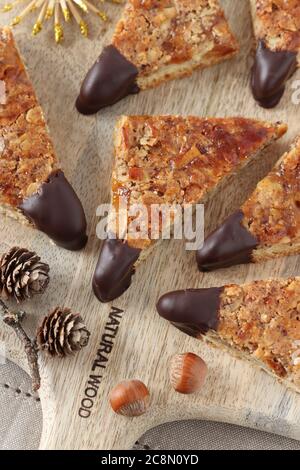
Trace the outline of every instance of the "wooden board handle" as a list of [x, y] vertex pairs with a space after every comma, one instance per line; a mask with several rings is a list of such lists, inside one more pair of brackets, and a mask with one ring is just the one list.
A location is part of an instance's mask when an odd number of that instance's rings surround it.
[[[288, 277], [299, 273], [299, 256], [255, 266], [241, 266], [204, 275], [197, 271], [193, 253], [186, 253], [181, 241], [165, 242], [138, 271], [129, 292], [112, 304], [101, 305], [92, 293], [91, 281], [100, 246], [96, 233], [96, 207], [109, 201], [111, 172], [113, 161], [113, 130], [118, 114], [174, 114], [206, 116], [242, 116], [274, 121], [281, 120], [289, 123], [289, 135], [271, 150], [270, 158], [262, 157], [243, 179], [237, 180], [206, 208], [207, 219], [211, 225], [218, 223], [244, 199], [254, 184], [270, 167], [270, 162], [280, 156], [299, 130], [298, 108], [292, 104], [288, 87], [280, 106], [273, 112], [256, 106], [248, 86], [253, 36], [248, 2], [223, 1], [226, 14], [241, 43], [241, 54], [235, 59], [157, 88], [132, 96], [95, 116], [85, 117], [75, 112], [74, 105], [80, 83], [88, 69], [111, 38], [113, 25], [92, 41], [83, 41], [75, 28], [69, 29], [64, 48], [49, 41], [49, 34], [41, 34], [38, 41], [29, 40], [27, 22], [22, 23], [16, 30], [16, 37], [47, 119], [56, 150], [66, 174], [82, 201], [88, 219], [89, 243], [83, 251], [72, 253], [55, 246], [41, 233], [0, 216], [0, 233], [7, 246], [22, 246], [37, 252], [51, 267], [49, 287], [43, 296], [36, 297], [22, 306], [28, 313], [25, 326], [32, 335], [44, 315], [57, 306], [65, 306], [81, 314], [92, 334], [89, 346], [74, 357], [63, 360], [41, 359], [42, 387], [40, 393], [43, 412], [43, 431], [41, 447], [49, 449], [114, 449], [131, 447], [139, 436], [149, 428], [166, 421], [195, 418], [225, 421], [279, 433], [300, 440], [299, 418], [300, 396], [286, 389], [262, 372], [179, 332], [159, 318], [155, 310], [155, 303], [161, 294], [175, 289], [217, 286], [279, 276]], [[173, 392], [168, 380], [168, 362], [171, 354], [191, 351], [200, 355], [207, 361], [209, 372], [205, 385], [199, 393], [191, 396], [183, 396]], [[152, 403], [148, 413], [140, 418], [128, 419], [115, 415], [108, 405], [108, 393], [119, 381], [130, 378], [140, 379], [149, 387]], [[0, 341], [6, 341], [8, 356], [26, 368], [22, 347], [12, 332], [0, 324]], [[118, 324], [108, 325], [115, 307], [121, 311]], [[108, 13], [116, 19], [120, 11], [108, 6]]]

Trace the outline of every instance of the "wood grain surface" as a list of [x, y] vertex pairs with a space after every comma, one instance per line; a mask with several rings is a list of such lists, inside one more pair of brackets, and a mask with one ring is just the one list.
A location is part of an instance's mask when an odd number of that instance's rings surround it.
[[[54, 45], [50, 28], [34, 39], [30, 38], [28, 20], [15, 30], [17, 40], [44, 110], [55, 145], [66, 173], [76, 189], [84, 205], [89, 225], [89, 243], [82, 252], [72, 253], [56, 247], [42, 234], [8, 219], [0, 218], [1, 252], [15, 244], [36, 250], [51, 267], [51, 283], [46, 293], [23, 306], [29, 313], [25, 326], [32, 333], [43, 315], [58, 304], [68, 306], [83, 316], [92, 333], [90, 344], [76, 357], [63, 360], [41, 359], [42, 388], [40, 393], [43, 412], [42, 449], [128, 449], [141, 434], [153, 426], [169, 421], [191, 418], [208, 419], [240, 424], [300, 439], [300, 396], [286, 389], [263, 372], [183, 334], [157, 316], [155, 302], [161, 294], [171, 289], [194, 287], [219, 286], [229, 282], [237, 283], [270, 277], [299, 275], [299, 257], [280, 259], [260, 265], [242, 266], [203, 275], [198, 272], [193, 252], [185, 252], [183, 241], [162, 242], [147, 262], [140, 266], [130, 290], [122, 297], [111, 304], [101, 305], [91, 291], [91, 280], [101, 243], [96, 237], [96, 209], [99, 204], [108, 201], [113, 152], [112, 132], [116, 118], [119, 114], [168, 113], [219, 116], [239, 115], [275, 121], [282, 120], [290, 124], [287, 136], [272, 148], [259, 164], [253, 165], [240, 178], [236, 178], [220, 197], [213, 200], [206, 209], [207, 231], [242, 202], [257, 180], [262, 177], [300, 131], [299, 108], [291, 100], [292, 90], [290, 81], [284, 99], [274, 111], [263, 110], [254, 103], [249, 88], [249, 71], [252, 59], [253, 38], [248, 0], [228, 0], [223, 2], [230, 22], [241, 43], [241, 52], [235, 59], [204, 71], [197, 72], [192, 76], [128, 98], [93, 117], [83, 117], [74, 110], [74, 103], [81, 80], [111, 35], [121, 8], [108, 4], [106, 8], [112, 21], [103, 27], [94, 17], [91, 39], [81, 39], [76, 25], [67, 25], [65, 44], [58, 46]], [[172, 390], [168, 381], [168, 360], [172, 354], [188, 351], [199, 353], [207, 362], [210, 371], [204, 388], [195, 396], [181, 396]], [[147, 384], [151, 393], [151, 406], [148, 413], [138, 418], [130, 419], [114, 415], [108, 403], [108, 394], [112, 387], [124, 378], [139, 378]], [[1, 324], [0, 340], [5, 342], [8, 356], [26, 368], [22, 348], [12, 333]], [[92, 368], [105, 333], [111, 333], [115, 338], [104, 337], [104, 342], [113, 341], [113, 347], [93, 373]], [[120, 309], [119, 325], [114, 325], [115, 333], [106, 329], [110, 313]], [[90, 417], [80, 417], [80, 408], [89, 409]], [[10, 17], [1, 15], [0, 20], [2, 24]]]

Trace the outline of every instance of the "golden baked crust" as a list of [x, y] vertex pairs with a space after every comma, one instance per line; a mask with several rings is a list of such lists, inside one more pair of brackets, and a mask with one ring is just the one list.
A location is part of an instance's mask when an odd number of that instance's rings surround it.
[[16, 208], [25, 197], [35, 192], [39, 185], [46, 180], [49, 175], [57, 166], [57, 161], [49, 135], [44, 120], [42, 112], [14, 41], [11, 30], [6, 27], [0, 30], [0, 206]]
[[230, 57], [238, 51], [238, 44], [230, 29], [218, 0], [129, 0], [125, 9], [123, 15], [116, 28], [112, 43], [125, 57], [137, 67], [139, 73], [137, 82], [141, 89], [156, 85], [165, 80], [189, 74], [195, 68], [208, 66]]
[[263, 365], [281, 379], [284, 379], [300, 389], [300, 277], [286, 280], [277, 280], [259, 281], [246, 285], [232, 285], [226, 286], [221, 296], [221, 300], [217, 333], [219, 338], [252, 361], [259, 361], [258, 365]]
[[256, 38], [264, 41], [269, 49], [276, 51], [284, 51], [282, 50], [298, 52], [300, 51], [300, 5], [299, 0], [251, 0], [254, 26]]
[[[279, 123], [273, 125], [268, 123], [239, 117], [222, 119], [218, 118], [206, 119], [197, 117], [163, 116], [123, 116], [117, 124], [115, 135], [115, 162], [112, 179], [112, 201], [118, 213], [120, 197], [129, 206], [142, 203], [150, 211], [150, 204], [194, 204], [204, 200], [207, 195], [228, 175], [240, 168], [265, 147], [286, 132], [286, 126]], [[141, 249], [145, 246], [134, 244]]]
[[259, 182], [254, 192], [241, 208], [244, 214], [244, 218], [243, 222], [245, 226], [258, 241], [259, 246], [254, 254], [254, 260], [264, 258], [278, 256], [282, 254], [290, 254], [296, 252], [300, 252], [300, 136], [296, 141], [290, 152], [284, 154], [271, 172], [263, 180]]

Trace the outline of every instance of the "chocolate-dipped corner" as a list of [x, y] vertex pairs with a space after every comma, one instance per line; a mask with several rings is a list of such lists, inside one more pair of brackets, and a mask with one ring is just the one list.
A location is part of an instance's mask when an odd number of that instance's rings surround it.
[[86, 233], [87, 225], [83, 207], [77, 195], [61, 170], [55, 170], [45, 182], [41, 184], [37, 192], [22, 201], [19, 208], [28, 219], [40, 230], [45, 233], [58, 245], [69, 250], [79, 250], [85, 246], [87, 242], [87, 237]]
[[252, 252], [257, 247], [258, 243], [257, 239], [243, 226], [242, 221], [244, 216], [243, 212], [239, 210], [227, 218], [220, 227], [219, 227], [206, 238], [202, 248], [197, 251], [196, 256], [198, 267], [200, 271], [211, 271], [217, 269], [224, 268], [239, 264], [244, 264], [252, 262]]
[[221, 296], [224, 288], [191, 289], [171, 292], [164, 295], [158, 300], [156, 308], [160, 316], [169, 321], [180, 330], [189, 335], [194, 337], [198, 337], [206, 333], [210, 330], [217, 330], [218, 324], [218, 315], [220, 306]]
[[295, 71], [297, 66], [297, 53], [292, 51], [272, 51], [266, 47], [264, 41], [260, 40], [258, 44], [254, 64], [251, 73], [251, 86], [253, 95], [256, 101], [264, 108], [273, 108], [280, 102], [285, 90], [285, 84]]
[[104, 241], [95, 270], [92, 283], [94, 293], [99, 300], [104, 303], [114, 300], [123, 294], [128, 289], [131, 284], [132, 277], [135, 272], [134, 264], [138, 260], [141, 250], [129, 246], [127, 242], [121, 240], [108, 238]]
[[93, 114], [99, 111], [101, 108], [112, 105], [130, 94], [134, 94], [139, 92], [139, 88], [136, 82], [138, 74], [138, 69], [120, 53], [118, 49], [112, 45], [108, 45], [103, 51], [93, 66], [88, 72], [82, 84], [80, 92], [76, 102], [76, 107], [79, 112], [86, 115]]

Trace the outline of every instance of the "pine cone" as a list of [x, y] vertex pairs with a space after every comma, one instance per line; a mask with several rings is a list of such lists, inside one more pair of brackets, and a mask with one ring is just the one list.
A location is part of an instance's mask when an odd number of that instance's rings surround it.
[[14, 297], [18, 303], [30, 298], [34, 295], [39, 293], [43, 293], [49, 282], [49, 265], [40, 261], [40, 257], [35, 253], [19, 247], [13, 247], [10, 251], [4, 254], [0, 259], [0, 298], [7, 300], [12, 297]]
[[62, 357], [73, 354], [83, 348], [88, 344], [90, 334], [79, 314], [73, 314], [70, 309], [57, 307], [54, 311], [44, 318], [43, 322], [37, 333], [37, 342], [40, 348], [41, 349], [47, 351], [52, 356], [57, 356]]

